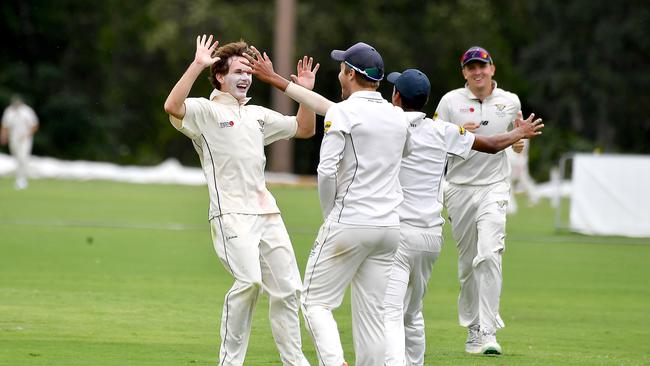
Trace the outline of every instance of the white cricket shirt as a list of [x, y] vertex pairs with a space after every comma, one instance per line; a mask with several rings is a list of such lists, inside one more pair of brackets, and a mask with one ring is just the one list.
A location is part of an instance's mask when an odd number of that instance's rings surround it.
[[[200, 159], [207, 182], [210, 199], [209, 219], [229, 213], [248, 214], [259, 214], [280, 213], [276, 201], [266, 187], [264, 173], [266, 158], [264, 152], [264, 146], [281, 139], [288, 139], [295, 135], [297, 128], [296, 116], [286, 116], [261, 106], [245, 105], [250, 99], [241, 104], [230, 94], [214, 89], [209, 100], [204, 98], [187, 98], [185, 102], [186, 112], [179, 130], [191, 139]], [[172, 115], [169, 120], [176, 120]]]
[[319, 192], [324, 218], [344, 224], [378, 226], [399, 226], [399, 216], [396, 210], [403, 198], [398, 179], [400, 162], [405, 152], [408, 132], [405, 112], [384, 100], [379, 92], [359, 91], [354, 93], [346, 100], [330, 107], [325, 116], [325, 133], [322, 141], [318, 171]]
[[7, 128], [9, 132], [9, 140], [14, 143], [18, 142], [25, 137], [31, 136], [31, 132], [32, 128], [38, 125], [38, 119], [33, 109], [25, 104], [18, 105], [11, 105], [6, 108], [2, 116], [2, 127]]
[[441, 215], [443, 207], [440, 192], [441, 184], [448, 153], [463, 160], [470, 154], [474, 140], [474, 135], [454, 124], [439, 119], [434, 121], [421, 112], [406, 112], [409, 124], [411, 153], [402, 159], [399, 180], [402, 187], [404, 199], [398, 210], [401, 222], [415, 227], [430, 228], [443, 225], [444, 221]]
[[[480, 127], [474, 131], [475, 134], [488, 136], [507, 132], [521, 108], [521, 104], [517, 95], [503, 90], [496, 87], [496, 81], [494, 85], [493, 93], [482, 102], [471, 92], [467, 86], [451, 91], [444, 95], [437, 107], [435, 117], [461, 126], [468, 122], [481, 123]], [[507, 179], [510, 173], [510, 168], [506, 153], [502, 151], [495, 154], [490, 154], [476, 151], [472, 151], [465, 160], [451, 156], [448, 161], [446, 180], [453, 184], [485, 185], [495, 183]]]

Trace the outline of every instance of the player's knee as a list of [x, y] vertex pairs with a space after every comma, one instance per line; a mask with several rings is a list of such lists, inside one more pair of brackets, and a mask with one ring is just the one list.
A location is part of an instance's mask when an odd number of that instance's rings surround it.
[[500, 266], [503, 249], [500, 248], [495, 250], [476, 257], [473, 264], [474, 268], [478, 267], [479, 265], [496, 266]]

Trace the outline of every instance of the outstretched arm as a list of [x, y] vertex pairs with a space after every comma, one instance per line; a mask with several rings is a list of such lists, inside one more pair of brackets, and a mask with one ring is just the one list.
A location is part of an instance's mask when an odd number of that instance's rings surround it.
[[[316, 75], [320, 65], [318, 63], [312, 70], [313, 62], [313, 58], [305, 56], [300, 61], [299, 59], [297, 66], [297, 71], [296, 75], [291, 75], [292, 80], [296, 83], [310, 90], [314, 87]], [[297, 138], [309, 138], [315, 135], [315, 122], [316, 120], [314, 111], [310, 109], [301, 103], [296, 116], [298, 124], [297, 130], [295, 136]]]
[[[165, 111], [179, 120], [182, 120], [185, 115], [185, 106], [184, 101], [188, 96], [193, 84], [204, 69], [220, 59], [212, 56], [218, 44], [218, 40], [212, 43], [213, 34], [206, 38], [205, 33], [203, 36], [197, 36], [196, 43], [196, 51], [194, 60], [171, 91], [165, 102], [164, 107]], [[176, 126], [177, 122], [173, 122], [178, 129], [182, 126]]]
[[[252, 46], [255, 57], [249, 55], [245, 55], [248, 61], [248, 66], [252, 68], [252, 73], [260, 80], [273, 86], [282, 91], [288, 96], [318, 114], [324, 116], [333, 102], [312, 91], [313, 83], [309, 84], [306, 80], [301, 80], [300, 75], [292, 75], [293, 84], [275, 72], [271, 61], [266, 53], [262, 54]], [[311, 70], [312, 59], [304, 57], [302, 61], [303, 68], [306, 60], [309, 65], [309, 70]], [[318, 63], [311, 72], [315, 75], [319, 67]], [[301, 61], [299, 61], [299, 70]]]
[[472, 149], [475, 150], [488, 153], [496, 153], [506, 148], [519, 140], [526, 138], [532, 138], [542, 134], [541, 130], [544, 126], [541, 117], [533, 121], [535, 116], [533, 112], [526, 120], [522, 120], [522, 115], [519, 111], [515, 124], [516, 128], [506, 133], [490, 136], [475, 135], [475, 140]]

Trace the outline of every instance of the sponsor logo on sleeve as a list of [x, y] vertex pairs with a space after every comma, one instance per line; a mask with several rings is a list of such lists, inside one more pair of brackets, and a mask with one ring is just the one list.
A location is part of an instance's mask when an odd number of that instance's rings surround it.
[[438, 115], [439, 116], [437, 111], [436, 111], [433, 116], [433, 117], [434, 120], [438, 119]]
[[461, 135], [465, 135], [466, 132], [465, 128], [464, 128], [461, 126], [459, 126], [459, 134]]
[[324, 132], [327, 133], [328, 133], [329, 130], [332, 124], [332, 122], [330, 121], [326, 121], [324, 125]]
[[234, 125], [234, 121], [226, 121], [222, 122], [219, 122], [219, 126], [220, 128], [224, 128], [233, 127]]
[[257, 121], [260, 127], [259, 128], [260, 132], [264, 133], [264, 128], [265, 124], [264, 120], [260, 119], [257, 120]]

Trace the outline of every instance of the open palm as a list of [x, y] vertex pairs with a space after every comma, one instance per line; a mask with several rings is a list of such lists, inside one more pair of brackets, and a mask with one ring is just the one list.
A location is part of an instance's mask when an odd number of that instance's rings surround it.
[[312, 70], [313, 62], [313, 58], [311, 57], [304, 56], [303, 59], [299, 60], [297, 66], [297, 75], [290, 75], [293, 82], [307, 89], [312, 90], [314, 86], [317, 72], [320, 66], [318, 62]]
[[212, 45], [213, 35], [210, 35], [207, 39], [205, 34], [202, 36], [197, 36], [196, 45], [195, 62], [196, 62], [204, 67], [208, 67], [219, 60], [219, 57], [213, 57], [214, 52], [219, 42], [215, 41]]

